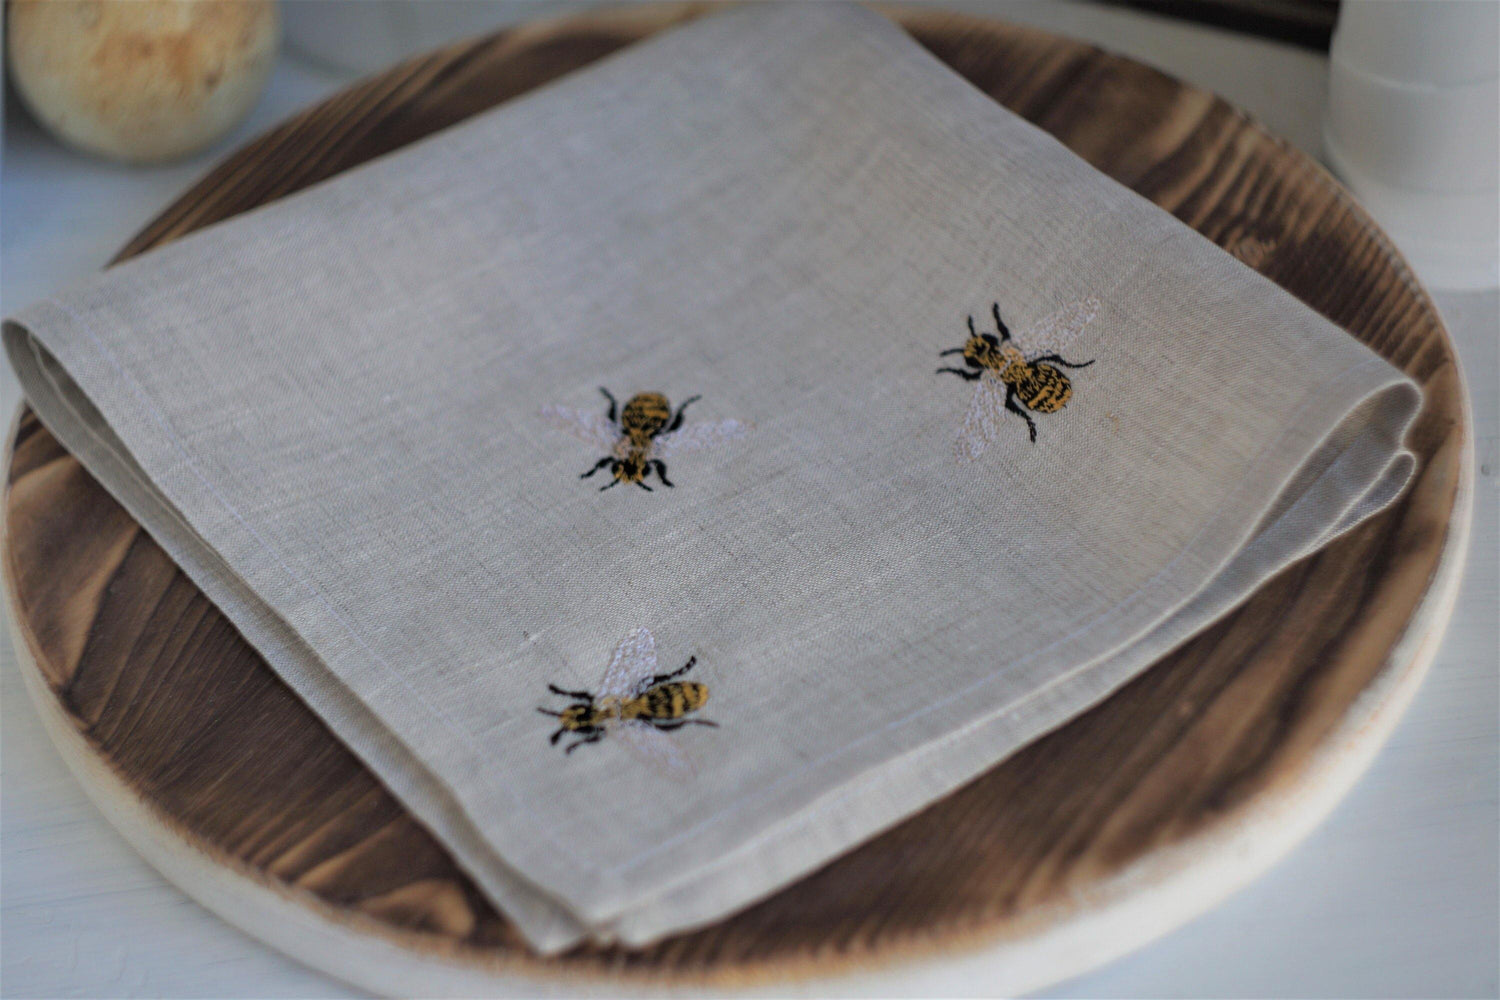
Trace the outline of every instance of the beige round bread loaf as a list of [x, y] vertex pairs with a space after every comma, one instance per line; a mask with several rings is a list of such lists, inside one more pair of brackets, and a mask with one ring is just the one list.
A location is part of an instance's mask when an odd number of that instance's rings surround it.
[[278, 13], [274, 0], [11, 0], [7, 5], [7, 61], [18, 91], [37, 118], [58, 137], [79, 149], [124, 161], [142, 163], [164, 161], [198, 151], [225, 134], [253, 108], [273, 64], [278, 36]]

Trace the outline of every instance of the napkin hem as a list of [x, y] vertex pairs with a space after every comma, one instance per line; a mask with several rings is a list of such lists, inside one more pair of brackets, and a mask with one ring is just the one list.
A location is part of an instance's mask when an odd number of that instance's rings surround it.
[[[145, 480], [129, 449], [102, 436], [51, 376], [38, 352], [47, 351], [22, 322], [6, 321], [4, 328], [5, 349], [38, 418], [152, 537], [270, 665], [280, 680], [293, 689], [345, 746], [368, 766], [377, 778], [455, 857], [455, 861], [479, 883], [540, 953], [551, 953], [573, 946], [587, 935], [567, 907], [536, 883], [522, 877], [489, 847], [451, 786], [425, 766], [358, 696], [348, 690], [310, 645], [233, 571], [161, 490]], [[128, 384], [134, 380], [114, 363], [87, 324], [59, 302], [40, 302], [57, 310], [61, 322], [85, 335]], [[92, 397], [78, 389], [88, 404], [93, 405]]]

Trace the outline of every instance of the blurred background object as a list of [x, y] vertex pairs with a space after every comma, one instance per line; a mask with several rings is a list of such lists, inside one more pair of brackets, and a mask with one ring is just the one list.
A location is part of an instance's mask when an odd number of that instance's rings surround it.
[[1098, 0], [1167, 17], [1176, 18], [1259, 36], [1321, 52], [1327, 52], [1341, 4], [1339, 0]]
[[127, 162], [150, 163], [174, 159], [198, 151], [228, 133], [254, 106], [274, 65], [279, 29], [276, 0], [10, 0], [7, 6], [7, 60], [16, 88], [37, 119], [58, 138], [80, 150]]
[[1500, 186], [1496, 166], [1500, 159], [1500, 7], [1494, 0], [1384, 0], [1343, 5], [1332, 44], [1327, 109], [1324, 121], [1325, 159], [1389, 233], [1428, 283], [1440, 288], [1484, 288], [1500, 283], [1500, 243], [1495, 236], [1500, 210]]
[[285, 6], [286, 34], [289, 48], [326, 68], [362, 75], [376, 72], [399, 60], [457, 40], [493, 31], [520, 21], [559, 16], [601, 5], [596, 0], [375, 0], [295, 0]]

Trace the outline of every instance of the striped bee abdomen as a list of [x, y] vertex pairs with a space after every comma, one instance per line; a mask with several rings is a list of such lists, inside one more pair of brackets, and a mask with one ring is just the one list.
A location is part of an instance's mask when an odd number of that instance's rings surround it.
[[688, 681], [661, 683], [634, 699], [627, 712], [633, 716], [655, 719], [676, 719], [702, 707], [708, 699], [708, 689], [706, 685]]
[[632, 396], [623, 407], [620, 419], [620, 426], [633, 441], [642, 442], [650, 438], [667, 426], [672, 416], [669, 401], [663, 394], [652, 392], [643, 392]]
[[1072, 386], [1067, 376], [1057, 369], [1045, 364], [1028, 365], [1022, 377], [1014, 383], [1017, 396], [1027, 408], [1040, 413], [1053, 413], [1064, 407], [1071, 398]]

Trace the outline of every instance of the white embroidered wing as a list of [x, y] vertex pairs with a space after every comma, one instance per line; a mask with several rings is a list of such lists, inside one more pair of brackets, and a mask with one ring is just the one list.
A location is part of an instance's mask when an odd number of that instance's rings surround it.
[[1081, 333], [1092, 320], [1100, 308], [1099, 300], [1092, 297], [1064, 307], [1023, 332], [1013, 335], [1016, 344], [1028, 361], [1047, 354], [1060, 353], [1063, 348]]
[[996, 435], [1005, 413], [1004, 403], [1006, 394], [1006, 385], [986, 369], [976, 384], [969, 406], [955, 444], [955, 457], [961, 465], [974, 461], [981, 455]]
[[645, 683], [655, 676], [657, 669], [657, 658], [654, 638], [647, 628], [634, 628], [618, 645], [607, 668], [597, 696], [601, 699], [609, 697], [628, 698], [638, 694]]
[[691, 760], [675, 742], [672, 737], [648, 723], [638, 720], [626, 720], [615, 723], [610, 734], [619, 738], [619, 742], [635, 757], [664, 776], [679, 779], [691, 778], [697, 772]]
[[676, 454], [708, 449], [729, 441], [744, 437], [750, 428], [745, 422], [734, 419], [696, 422], [678, 430], [660, 435], [653, 440], [652, 456], [664, 459]]
[[578, 439], [603, 451], [611, 450], [622, 434], [619, 425], [603, 414], [578, 410], [570, 407], [555, 405], [546, 405], [540, 411], [540, 416], [555, 427], [573, 434]]

